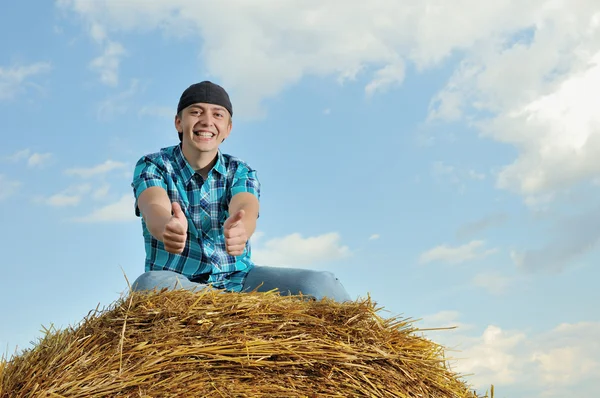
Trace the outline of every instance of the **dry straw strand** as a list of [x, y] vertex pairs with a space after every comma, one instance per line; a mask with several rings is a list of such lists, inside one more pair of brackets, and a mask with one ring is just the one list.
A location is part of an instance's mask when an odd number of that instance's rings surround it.
[[39, 397], [166, 397], [189, 396], [218, 397], [348, 397], [428, 397], [477, 398], [461, 375], [450, 372], [441, 346], [418, 335], [410, 319], [384, 318], [370, 297], [346, 303], [337, 303], [327, 299], [316, 301], [300, 296], [281, 296], [276, 292], [225, 293], [207, 289], [196, 292], [177, 290], [139, 293], [131, 291], [104, 310], [91, 312], [77, 326], [58, 331], [50, 328], [34, 347], [0, 362], [0, 398]]

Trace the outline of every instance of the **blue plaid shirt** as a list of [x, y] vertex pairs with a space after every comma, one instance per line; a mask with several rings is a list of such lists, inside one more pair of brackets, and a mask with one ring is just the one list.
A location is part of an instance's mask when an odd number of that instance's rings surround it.
[[136, 164], [132, 183], [135, 199], [135, 214], [139, 217], [140, 213], [137, 203], [140, 194], [148, 187], [159, 186], [165, 189], [171, 201], [179, 203], [188, 221], [188, 238], [182, 254], [173, 254], [166, 251], [163, 244], [151, 235], [142, 217], [141, 220], [146, 253], [145, 270], [169, 270], [183, 274], [191, 280], [210, 284], [216, 288], [234, 291], [241, 291], [246, 275], [254, 266], [251, 257], [250, 242], [247, 243], [245, 252], [239, 256], [231, 256], [226, 251], [223, 227], [225, 220], [229, 217], [228, 206], [233, 195], [242, 192], [248, 192], [260, 197], [260, 185], [255, 171], [240, 159], [218, 152], [218, 160], [205, 181], [190, 165], [185, 158], [179, 144], [142, 157]]

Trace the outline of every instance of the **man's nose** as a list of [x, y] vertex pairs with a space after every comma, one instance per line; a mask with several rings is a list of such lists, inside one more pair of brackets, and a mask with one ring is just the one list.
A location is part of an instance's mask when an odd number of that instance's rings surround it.
[[213, 124], [214, 122], [213, 118], [210, 114], [206, 113], [200, 116], [199, 120], [201, 124], [209, 126]]

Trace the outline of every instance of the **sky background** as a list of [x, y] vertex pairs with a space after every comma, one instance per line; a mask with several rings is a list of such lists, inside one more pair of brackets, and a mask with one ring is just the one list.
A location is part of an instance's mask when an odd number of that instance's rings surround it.
[[239, 157], [257, 169], [262, 186], [261, 217], [252, 243], [256, 264], [332, 270], [355, 299], [368, 295], [386, 310], [381, 314], [414, 318], [420, 327], [459, 326], [454, 330], [425, 334], [451, 349], [452, 365], [482, 392], [493, 382], [498, 397], [552, 397], [593, 396], [600, 386], [599, 236], [600, 232], [600, 54], [600, 5], [596, 0], [527, 2], [462, 0], [452, 3], [432, 0], [312, 1], [108, 1], [61, 0], [57, 1], [4, 2], [0, 7], [0, 243], [3, 261], [0, 280], [0, 354], [31, 346], [42, 334], [42, 327], [74, 325], [93, 309], [111, 304], [143, 270], [144, 252], [140, 221], [134, 217], [131, 178], [137, 158], [178, 142], [173, 119], [179, 95], [189, 84], [208, 79], [226, 87], [234, 106], [234, 128], [221, 150]]

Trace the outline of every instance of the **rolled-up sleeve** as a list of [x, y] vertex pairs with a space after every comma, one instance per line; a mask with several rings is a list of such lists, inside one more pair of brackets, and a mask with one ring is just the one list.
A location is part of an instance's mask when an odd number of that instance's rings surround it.
[[167, 191], [167, 185], [161, 169], [147, 157], [142, 157], [136, 164], [133, 176], [133, 180], [131, 184], [135, 200], [135, 213], [139, 218], [140, 214], [138, 206], [138, 200], [141, 193], [146, 189], [150, 187], [157, 186], [161, 187]]
[[233, 180], [231, 187], [231, 197], [239, 193], [246, 192], [250, 193], [256, 196], [260, 201], [260, 182], [259, 182], [256, 170], [254, 170], [244, 165], [240, 165], [237, 169], [235, 174]]

